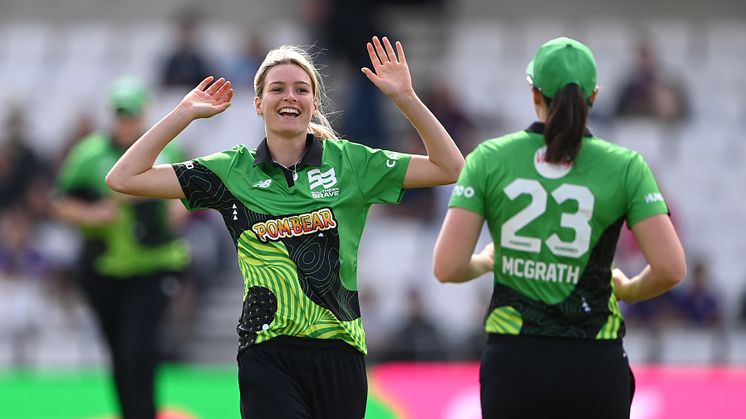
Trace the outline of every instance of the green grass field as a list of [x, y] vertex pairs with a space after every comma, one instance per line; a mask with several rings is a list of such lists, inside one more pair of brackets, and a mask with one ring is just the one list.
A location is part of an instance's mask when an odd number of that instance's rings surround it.
[[[117, 417], [113, 389], [104, 371], [28, 372], [0, 372], [0, 419], [113, 419]], [[207, 367], [170, 365], [161, 368], [158, 379], [158, 395], [161, 412], [158, 419], [240, 419], [239, 408], [239, 395], [235, 367]], [[372, 393], [368, 403], [366, 419], [396, 419], [396, 414]]]

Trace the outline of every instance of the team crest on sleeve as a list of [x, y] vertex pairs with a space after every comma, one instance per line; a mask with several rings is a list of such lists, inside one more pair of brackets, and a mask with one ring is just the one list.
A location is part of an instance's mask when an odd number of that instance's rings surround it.
[[311, 194], [313, 198], [325, 198], [339, 196], [339, 188], [333, 186], [337, 184], [337, 180], [334, 168], [331, 168], [323, 173], [320, 169], [308, 170], [308, 177], [309, 187], [311, 190]]

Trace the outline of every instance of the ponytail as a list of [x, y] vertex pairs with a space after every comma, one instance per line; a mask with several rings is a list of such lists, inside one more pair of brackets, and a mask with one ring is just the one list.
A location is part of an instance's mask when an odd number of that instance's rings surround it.
[[573, 163], [582, 145], [582, 138], [586, 129], [587, 118], [589, 113], [589, 107], [581, 89], [577, 84], [568, 84], [561, 89], [553, 99], [544, 98], [548, 105], [549, 109], [544, 131], [544, 135], [547, 148], [545, 160], [550, 163]]

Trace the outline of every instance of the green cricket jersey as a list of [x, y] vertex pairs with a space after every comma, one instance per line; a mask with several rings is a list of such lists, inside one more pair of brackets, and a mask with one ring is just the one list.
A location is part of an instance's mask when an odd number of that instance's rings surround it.
[[[113, 278], [124, 278], [184, 270], [189, 261], [189, 252], [186, 242], [177, 238], [170, 229], [167, 217], [166, 201], [150, 199], [129, 199], [117, 195], [105, 184], [105, 177], [124, 151], [113, 143], [109, 135], [95, 133], [83, 139], [73, 147], [62, 166], [57, 179], [58, 194], [92, 202], [113, 197], [118, 207], [116, 219], [106, 225], [83, 227], [84, 249], [81, 263], [84, 273]], [[165, 150], [159, 157], [159, 164], [183, 160], [182, 155], [172, 147]]]
[[625, 221], [630, 226], [653, 215], [666, 214], [668, 210], [649, 167], [638, 153], [609, 143], [587, 132], [578, 156], [572, 165], [550, 164], [544, 161], [545, 144], [542, 123], [535, 123], [529, 129], [485, 142], [469, 155], [451, 198], [449, 206], [466, 209], [485, 217], [495, 246], [494, 291], [485, 325], [487, 332], [499, 334], [554, 336], [593, 339], [616, 339], [624, 336], [624, 323], [612, 288], [611, 273], [613, 258], [621, 227]]
[[240, 350], [282, 335], [321, 339], [340, 339], [363, 353], [367, 352], [357, 293], [357, 252], [369, 208], [374, 203], [398, 203], [403, 195], [402, 187], [410, 156], [367, 147], [344, 140], [319, 140], [309, 134], [305, 154], [294, 170], [285, 169], [272, 161], [265, 139], [254, 151], [240, 145], [229, 150], [173, 166], [186, 197], [183, 201], [189, 209], [214, 209], [220, 212], [237, 248], [239, 265], [244, 281], [244, 302], [238, 329]]

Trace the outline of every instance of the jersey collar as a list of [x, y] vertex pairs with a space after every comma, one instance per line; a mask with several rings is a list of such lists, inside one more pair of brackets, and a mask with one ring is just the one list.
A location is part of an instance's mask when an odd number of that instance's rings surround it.
[[[305, 166], [315, 166], [317, 167], [321, 165], [323, 147], [320, 140], [315, 137], [314, 135], [309, 133], [306, 138], [306, 151], [303, 157], [297, 165], [298, 168]], [[265, 137], [257, 147], [253, 165], [256, 166], [260, 164], [270, 165], [274, 164], [269, 151], [266, 138]]]
[[[545, 128], [545, 123], [536, 121], [538, 122], [536, 122], [532, 123], [525, 131], [531, 133], [542, 134], [543, 136]], [[590, 130], [586, 127], [586, 128], [583, 135], [585, 137], [593, 137], [593, 135]]]

